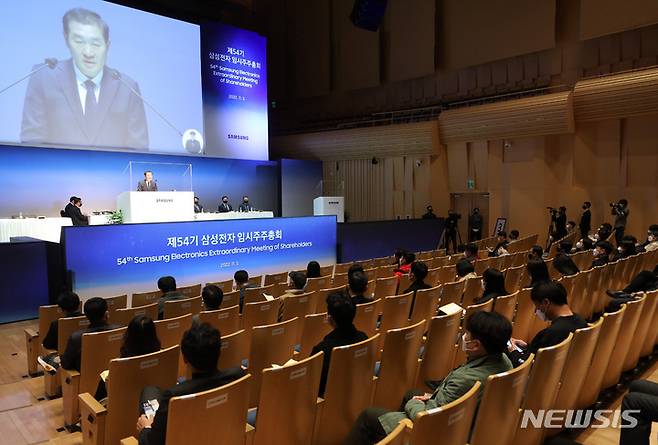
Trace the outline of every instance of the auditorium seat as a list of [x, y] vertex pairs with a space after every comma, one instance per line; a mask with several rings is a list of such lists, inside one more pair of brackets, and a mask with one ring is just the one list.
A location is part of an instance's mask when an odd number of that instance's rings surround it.
[[349, 269], [352, 265], [352, 263], [340, 263], [335, 265], [334, 272], [334, 276], [338, 274], [343, 274], [347, 273]]
[[38, 356], [47, 354], [54, 351], [49, 351], [42, 347], [42, 343], [49, 330], [51, 323], [56, 320], [62, 317], [63, 313], [58, 305], [45, 305], [38, 308], [38, 331], [29, 328], [24, 330], [26, 345], [27, 369], [30, 376], [36, 375], [39, 371], [39, 366], [37, 360]]
[[347, 286], [348, 282], [348, 274], [346, 273], [335, 273], [332, 282], [332, 286], [335, 287], [343, 287]]
[[429, 269], [428, 272], [427, 276], [424, 282], [433, 287], [437, 286], [439, 284], [440, 276], [440, 268], [432, 268], [434, 269]]
[[494, 303], [493, 311], [502, 315], [512, 322], [514, 318], [514, 313], [516, 308], [517, 302], [517, 297], [520, 291], [517, 291], [511, 294], [497, 297]]
[[525, 391], [534, 357], [531, 353], [527, 360], [520, 366], [509, 371], [489, 376], [484, 385], [480, 403], [469, 443], [471, 445], [489, 445], [495, 436], [495, 445], [510, 445], [514, 437], [519, 419], [519, 411]]
[[234, 287], [234, 281], [233, 279], [229, 279], [227, 280], [216, 282], [209, 282], [205, 284], [208, 285], [215, 285], [220, 288], [223, 292], [225, 294], [233, 291]]
[[398, 285], [397, 294], [401, 294], [405, 292], [411, 285], [411, 281], [410, 276], [409, 274], [404, 274], [399, 277], [399, 281]]
[[123, 309], [127, 308], [127, 294], [122, 294], [124, 295], [119, 295], [111, 297], [103, 297], [107, 303], [108, 307], [108, 311], [111, 319], [113, 314], [119, 309]]
[[321, 266], [320, 271], [320, 275], [323, 276], [333, 276], [334, 272], [334, 265], [329, 265], [325, 266]]
[[[180, 345], [184, 332], [189, 330], [192, 324], [192, 314], [186, 314], [181, 316], [169, 319], [157, 320], [155, 322], [156, 333], [161, 344], [161, 348], [168, 348], [176, 345]], [[187, 375], [187, 371], [186, 366], [181, 352], [179, 359], [178, 375], [182, 377]]]
[[443, 380], [452, 369], [452, 365], [456, 349], [455, 341], [459, 332], [461, 313], [457, 312], [451, 315], [442, 315], [434, 317], [429, 321], [429, 327], [422, 360], [421, 361], [416, 386], [424, 389], [426, 381], [438, 381]]
[[383, 439], [375, 444], [378, 445], [406, 445], [408, 440], [407, 438], [408, 434], [408, 427], [407, 423], [403, 419], [394, 430]]
[[239, 306], [240, 296], [240, 292], [238, 291], [234, 291], [230, 292], [227, 292], [223, 294], [223, 298], [222, 302], [219, 309], [223, 309], [231, 307], [237, 305]]
[[464, 281], [460, 282], [448, 282], [441, 285], [442, 290], [441, 293], [441, 305], [446, 305], [450, 303], [461, 305], [463, 293], [464, 285]]
[[631, 371], [636, 367], [640, 358], [644, 343], [647, 337], [653, 337], [658, 327], [657, 325], [650, 325], [653, 321], [658, 301], [658, 291], [643, 294], [645, 300], [638, 323], [629, 346], [621, 372]]
[[197, 296], [198, 297], [188, 298], [180, 300], [166, 301], [164, 304], [164, 318], [166, 319], [178, 317], [187, 314], [198, 314], [202, 309], [203, 303], [201, 297]]
[[482, 277], [474, 277], [464, 281], [464, 289], [461, 306], [466, 307], [472, 305], [476, 299], [482, 296]]
[[478, 276], [482, 276], [485, 270], [493, 266], [492, 262], [494, 258], [484, 258], [476, 261], [474, 265], [475, 272]]
[[273, 284], [283, 283], [287, 283], [288, 281], [288, 272], [279, 272], [281, 273], [267, 274], [264, 277], [264, 285], [267, 286]]
[[263, 285], [263, 276], [261, 275], [257, 275], [259, 276], [253, 276], [249, 277], [248, 282], [248, 283], [257, 287], [262, 287]]
[[382, 299], [377, 299], [377, 300], [367, 303], [356, 305], [356, 314], [354, 320], [354, 324], [357, 329], [365, 333], [368, 337], [372, 337], [377, 332], [377, 321], [382, 309]]
[[[303, 294], [286, 297], [282, 304], [283, 308], [281, 321], [284, 321], [296, 318], [303, 320], [306, 315], [312, 313], [311, 306], [315, 304], [315, 300], [312, 299], [313, 294]], [[296, 344], [301, 344], [301, 339], [302, 331], [300, 327]]]
[[64, 421], [66, 426], [71, 426], [78, 422], [80, 416], [78, 395], [86, 392], [91, 393], [96, 391], [100, 373], [108, 368], [110, 360], [118, 358], [126, 328], [121, 328], [113, 330], [82, 334], [80, 371], [60, 369], [62, 389], [63, 409]]
[[155, 291], [144, 292], [138, 293], [133, 293], [131, 301], [131, 307], [145, 306], [153, 303], [157, 301], [160, 297], [163, 291], [157, 290]]
[[387, 296], [382, 299], [382, 310], [381, 323], [378, 330], [382, 335], [381, 341], [382, 347], [388, 330], [402, 328], [408, 326], [408, 319], [413, 299], [413, 291], [406, 294], [395, 296]]
[[322, 289], [330, 288], [332, 285], [332, 276], [321, 276], [323, 277], [313, 278], [307, 279], [305, 288], [304, 289], [305, 292], [313, 292]]
[[318, 420], [313, 445], [337, 445], [343, 443], [361, 411], [371, 405], [374, 391], [374, 382], [373, 371], [380, 337], [376, 335], [368, 339], [351, 345], [334, 348], [332, 352], [324, 398], [320, 400], [320, 404], [317, 416]]
[[228, 335], [222, 335], [221, 340], [221, 352], [218, 364], [219, 370], [223, 369], [240, 366], [245, 362], [246, 363], [249, 357], [249, 347], [250, 349], [249, 338], [245, 329], [243, 329]]
[[530, 335], [530, 330], [534, 323], [535, 315], [535, 309], [530, 296], [531, 288], [524, 288], [519, 290], [517, 296], [517, 308], [514, 320], [512, 337], [528, 342], [533, 338]]
[[410, 319], [410, 324], [415, 324], [423, 319], [426, 320], [426, 330], [428, 329], [430, 320], [437, 314], [440, 298], [440, 287], [436, 286], [428, 289], [424, 289], [416, 291], [415, 299], [413, 305], [412, 313]]
[[275, 443], [291, 445], [307, 445], [311, 443], [314, 429], [317, 407], [317, 397], [323, 362], [323, 353], [319, 352], [313, 356], [287, 366], [274, 368], [267, 368], [262, 371], [261, 384], [254, 435], [254, 445], [269, 445]]
[[220, 331], [221, 336], [228, 335], [238, 331], [240, 328], [240, 324], [239, 305], [236, 305], [223, 309], [211, 311], [203, 311], [199, 313], [199, 319], [200, 323], [208, 323]]
[[508, 268], [505, 273], [505, 289], [509, 292], [515, 292], [519, 290], [521, 277], [523, 273], [525, 266], [521, 265], [522, 266]]
[[[658, 328], [656, 328], [658, 325], [658, 307], [654, 310], [651, 321], [649, 321], [649, 328], [643, 342], [640, 353], [640, 357], [644, 357], [648, 356], [652, 353], [658, 338]], [[654, 300], [658, 298], [658, 289], [657, 291], [647, 292], [647, 297]]]
[[263, 287], [247, 288], [243, 289], [244, 299], [244, 304], [251, 303], [266, 301], [264, 294], [270, 295], [275, 285], [271, 285]]
[[241, 327], [247, 331], [248, 336], [249, 336], [253, 327], [258, 326], [270, 325], [276, 323], [279, 315], [280, 302], [279, 298], [272, 301], [264, 301], [257, 303], [248, 303], [244, 305], [243, 313], [241, 317]]
[[455, 280], [456, 275], [456, 271], [455, 266], [451, 265], [445, 265], [440, 268], [439, 273], [439, 278], [437, 284], [442, 285]]
[[114, 313], [110, 314], [109, 323], [121, 326], [127, 326], [134, 317], [141, 316], [146, 316], [156, 321], [158, 317], [158, 303], [155, 302], [147, 305], [127, 308], [123, 309], [117, 309]]
[[322, 312], [326, 311], [326, 300], [328, 296], [333, 293], [339, 293], [345, 291], [345, 286], [341, 286], [337, 287], [332, 287], [325, 289], [321, 289], [316, 292], [314, 298], [316, 302], [316, 306], [314, 312], [315, 313]]
[[312, 350], [312, 348], [322, 341], [324, 337], [332, 331], [332, 327], [329, 322], [326, 311], [325, 313], [313, 314], [308, 314], [303, 318], [301, 344], [300, 347], [299, 356], [303, 358], [308, 357]]
[[[140, 394], [145, 386], [156, 386], [164, 389], [172, 387], [176, 384], [179, 355], [179, 345], [150, 354], [127, 358], [116, 358], [111, 360], [109, 364], [110, 376], [106, 383], [108, 393], [107, 408], [96, 401], [91, 393], [79, 394], [81, 418], [81, 425], [84, 445], [96, 445], [118, 443], [122, 438], [134, 433], [137, 414], [136, 409], [140, 401]], [[110, 382], [117, 382], [113, 386]]]
[[395, 410], [399, 407], [405, 393], [414, 386], [419, 364], [419, 353], [425, 329], [425, 319], [418, 323], [407, 327], [385, 331], [386, 335], [383, 344], [383, 349], [375, 392], [373, 405], [379, 407]]
[[397, 267], [397, 265], [393, 264], [389, 264], [387, 265], [378, 267], [376, 271], [376, 279], [384, 278], [388, 278], [394, 276], [396, 272], [394, 272]]
[[180, 287], [177, 288], [177, 291], [183, 295], [187, 298], [189, 298], [196, 297], [201, 295], [201, 284], [194, 284], [196, 285], [192, 285]]

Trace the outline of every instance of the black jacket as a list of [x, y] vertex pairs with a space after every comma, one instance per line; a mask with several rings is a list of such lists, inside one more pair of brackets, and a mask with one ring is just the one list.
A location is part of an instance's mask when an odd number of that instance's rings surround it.
[[563, 276], [574, 275], [580, 271], [577, 266], [569, 256], [563, 253], [558, 253], [553, 262], [553, 267], [560, 272]]
[[[42, 344], [45, 349], [56, 350], [58, 346], [58, 320], [56, 319], [51, 322], [49, 329], [42, 343]], [[74, 317], [84, 315], [80, 312], [76, 311], [65, 315], [65, 317]]]
[[105, 322], [101, 324], [91, 325], [88, 327], [74, 332], [68, 340], [66, 348], [64, 353], [61, 357], [61, 365], [63, 369], [80, 371], [81, 363], [81, 357], [82, 335], [88, 333], [100, 332], [119, 328], [121, 326], [115, 325], [111, 325]]
[[602, 266], [608, 263], [608, 257], [606, 256], [602, 256], [593, 260], [591, 267], [591, 268], [599, 266]]
[[154, 421], [151, 428], [146, 428], [142, 430], [139, 436], [139, 445], [164, 445], [166, 441], [166, 435], [168, 412], [168, 404], [171, 398], [200, 392], [216, 388], [227, 384], [244, 376], [245, 372], [239, 366], [221, 371], [217, 371], [210, 373], [205, 373], [193, 374], [192, 379], [183, 382], [169, 389], [164, 391], [158, 399], [159, 407], [155, 415]]
[[218, 207], [218, 212], [220, 213], [224, 213], [229, 212], [233, 210], [231, 204], [229, 203], [224, 204], [222, 201]]
[[323, 340], [312, 349], [311, 356], [322, 350], [324, 354], [322, 371], [319, 389], [319, 395], [321, 398], [324, 394], [331, 357], [331, 353], [334, 347], [344, 346], [349, 345], [363, 341], [368, 338], [366, 334], [357, 330], [353, 324], [348, 328], [343, 329], [337, 328], [325, 336]]
[[372, 302], [374, 300], [371, 298], [366, 297], [363, 295], [355, 295], [351, 297], [352, 303], [355, 305], [363, 304]]
[[580, 220], [579, 226], [581, 234], [583, 237], [587, 235], [591, 229], [591, 213], [590, 209], [586, 209], [583, 213]]
[[65, 207], [64, 212], [65, 216], [71, 218], [72, 222], [74, 226], [85, 226], [89, 224], [88, 217], [82, 214], [80, 208], [70, 203]]

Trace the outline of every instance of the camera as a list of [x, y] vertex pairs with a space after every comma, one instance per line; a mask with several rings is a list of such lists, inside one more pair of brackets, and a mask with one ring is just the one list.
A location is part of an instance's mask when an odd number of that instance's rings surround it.
[[547, 209], [551, 215], [556, 215], [558, 212], [558, 210], [552, 207], [547, 207]]

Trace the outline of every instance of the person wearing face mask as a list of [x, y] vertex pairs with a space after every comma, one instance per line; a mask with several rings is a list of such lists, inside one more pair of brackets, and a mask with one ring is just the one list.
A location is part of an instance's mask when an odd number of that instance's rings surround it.
[[651, 225], [648, 231], [648, 235], [646, 241], [639, 246], [640, 250], [647, 252], [652, 252], [650, 251], [658, 250], [658, 225]]
[[253, 206], [249, 203], [249, 197], [245, 195], [242, 202], [239, 207], [239, 211], [242, 212], [250, 212], [254, 210]]
[[636, 246], [637, 239], [630, 235], [625, 235], [621, 240], [618, 246], [617, 251], [614, 257], [614, 261], [621, 259], [627, 258], [637, 253]]
[[478, 252], [478, 248], [477, 244], [473, 243], [470, 243], [465, 246], [464, 253], [464, 259], [468, 261], [469, 263], [474, 264], [479, 258]]
[[408, 391], [403, 400], [399, 411], [392, 411], [381, 408], [369, 408], [363, 411], [358, 418], [344, 445], [375, 444], [396, 428], [400, 421], [406, 419], [414, 420], [419, 413], [445, 405], [457, 399], [470, 390], [475, 383], [479, 381], [484, 385], [490, 375], [508, 371], [513, 367], [504, 353], [512, 331], [511, 323], [503, 316], [497, 313], [480, 311], [474, 313], [466, 320], [464, 333], [460, 340], [462, 350], [467, 354], [467, 362], [450, 372], [433, 393], [416, 390]]
[[591, 202], [585, 201], [582, 206], [583, 212], [580, 219], [579, 226], [580, 234], [583, 239], [588, 237], [589, 232], [591, 229]]
[[595, 248], [593, 252], [594, 258], [592, 263], [591, 268], [604, 265], [608, 263], [613, 250], [612, 244], [607, 241], [599, 241], [595, 244]]
[[233, 209], [230, 203], [229, 204], [229, 199], [226, 195], [222, 197], [222, 201], [218, 207], [218, 212], [221, 213], [225, 213], [233, 211]]
[[575, 244], [576, 252], [580, 252], [592, 250], [594, 247], [592, 240], [588, 237], [584, 237]]
[[613, 312], [617, 310], [620, 305], [630, 300], [635, 299], [633, 293], [650, 292], [658, 289], [658, 265], [652, 271], [648, 270], [644, 270], [638, 273], [624, 289], [620, 291], [608, 290], [606, 292], [612, 299], [609, 306], [606, 309], [607, 312]]
[[577, 314], [573, 313], [567, 302], [567, 291], [561, 283], [554, 281], [540, 283], [533, 287], [531, 293], [531, 299], [535, 307], [535, 315], [543, 321], [550, 321], [551, 325], [537, 333], [529, 344], [519, 339], [512, 338], [508, 350], [508, 356], [515, 366], [522, 364], [532, 354], [536, 354], [539, 349], [556, 345], [566, 339], [568, 335], [578, 329], [587, 327], [587, 322]]
[[607, 223], [603, 223], [598, 229], [596, 233], [590, 236], [590, 240], [591, 238], [593, 242], [603, 241], [607, 241], [610, 236], [611, 236], [612, 232], [612, 228], [611, 224]]

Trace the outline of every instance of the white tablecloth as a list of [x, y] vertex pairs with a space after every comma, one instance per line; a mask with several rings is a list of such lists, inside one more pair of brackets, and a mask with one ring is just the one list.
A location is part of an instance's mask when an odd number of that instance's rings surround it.
[[236, 212], [214, 213], [199, 213], [195, 214], [195, 219], [204, 221], [213, 220], [245, 219], [271, 218], [275, 217], [272, 211], [253, 211], [251, 212]]
[[103, 225], [110, 224], [109, 219], [109, 215], [89, 215], [89, 224], [92, 225]]
[[0, 242], [10, 242], [10, 237], [25, 236], [52, 242], [60, 243], [61, 226], [72, 226], [72, 222], [70, 218], [47, 218], [43, 219], [33, 218], [28, 218], [24, 219], [0, 219]]

